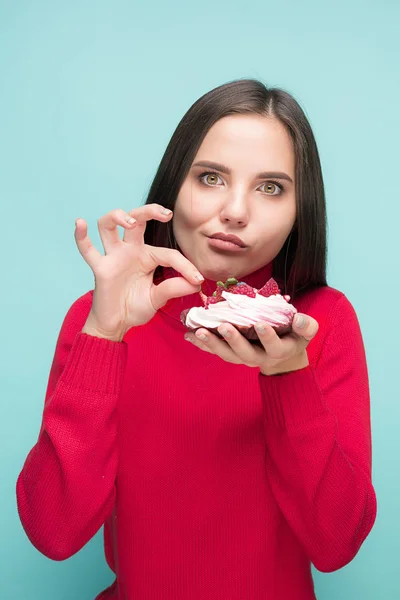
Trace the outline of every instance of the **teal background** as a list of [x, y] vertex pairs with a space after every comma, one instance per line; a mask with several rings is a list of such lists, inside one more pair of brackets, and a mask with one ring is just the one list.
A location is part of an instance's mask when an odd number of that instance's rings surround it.
[[19, 600], [90, 600], [114, 579], [104, 560], [100, 533], [79, 553], [66, 562], [56, 563], [39, 554], [26, 538], [16, 513], [15, 482], [27, 454], [38, 437], [47, 378], [61, 322], [73, 300], [93, 287], [92, 273], [77, 250], [73, 235], [75, 218], [86, 218], [92, 239], [100, 250], [96, 219], [113, 208], [130, 209], [142, 203], [170, 137], [183, 114], [197, 98], [214, 87], [234, 78], [254, 77], [292, 92], [306, 111], [317, 138], [325, 177], [329, 220], [329, 284], [345, 292], [358, 313], [367, 352], [371, 388], [375, 486], [378, 498], [378, 516], [374, 529], [353, 562], [335, 574], [314, 573], [318, 600], [393, 600], [400, 597], [398, 558], [400, 531], [399, 517], [400, 487], [398, 460], [400, 455], [398, 371], [399, 355], [399, 319], [388, 303], [399, 301], [399, 111], [400, 5], [396, 2], [338, 1], [334, 3], [269, 1], [180, 3], [71, 0], [67, 1], [0, 1], [0, 141], [1, 255], [2, 259], [1, 330], [1, 513], [0, 598]]

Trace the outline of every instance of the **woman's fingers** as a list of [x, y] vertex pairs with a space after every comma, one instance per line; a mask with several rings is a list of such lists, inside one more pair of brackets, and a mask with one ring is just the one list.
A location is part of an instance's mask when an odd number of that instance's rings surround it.
[[129, 211], [129, 217], [136, 219], [136, 227], [125, 229], [123, 238], [123, 242], [141, 245], [144, 243], [144, 234], [148, 220], [157, 220], [163, 222], [168, 222], [173, 214], [173, 212], [159, 204], [151, 203], [153, 204], [144, 205]]
[[218, 327], [218, 331], [223, 337], [235, 354], [240, 358], [241, 362], [248, 365], [257, 364], [264, 353], [264, 351], [258, 348], [255, 344], [251, 344], [240, 332], [236, 327], [228, 323], [224, 323]]
[[[258, 336], [266, 352], [270, 358], [277, 359], [282, 359], [291, 357], [306, 349], [309, 343], [318, 331], [319, 325], [315, 319], [307, 315], [302, 314], [298, 314], [294, 320], [292, 326], [292, 332], [280, 338], [271, 326], [265, 323], [258, 323], [255, 327]], [[304, 326], [299, 328], [298, 323], [298, 317], [304, 317]]]
[[129, 228], [131, 229], [136, 227], [136, 223], [134, 219], [133, 222], [129, 221], [133, 218], [126, 212], [122, 209], [116, 209], [104, 215], [98, 219], [98, 228], [105, 254], [109, 254], [116, 245], [120, 245], [122, 243], [117, 226], [120, 225], [126, 229]]
[[177, 298], [188, 295], [198, 293], [200, 290], [200, 284], [192, 284], [183, 277], [173, 277], [175, 278], [170, 278], [151, 288], [151, 301], [154, 309], [158, 310], [168, 302], [172, 298]]
[[[98, 228], [105, 254], [110, 254], [115, 246], [120, 245], [124, 242], [142, 245], [144, 244], [144, 234], [146, 227], [147, 221], [154, 219], [165, 222], [170, 219], [172, 212], [158, 204], [149, 204], [131, 210], [127, 212], [122, 209], [116, 209], [101, 217], [98, 221]], [[117, 225], [124, 227], [124, 235], [121, 241]]]
[[149, 253], [158, 265], [165, 267], [171, 267], [178, 272], [189, 281], [194, 283], [195, 285], [199, 285], [204, 279], [195, 266], [178, 250], [161, 247], [152, 246], [148, 245], [147, 248]]
[[95, 268], [99, 261], [102, 257], [101, 253], [94, 247], [88, 235], [87, 234], [88, 230], [86, 222], [82, 219], [78, 218], [75, 222], [75, 230], [74, 235], [77, 246], [79, 251], [86, 263], [90, 266], [92, 270]]
[[200, 291], [200, 284], [204, 279], [195, 266], [182, 254], [178, 250], [152, 246], [146, 246], [155, 266], [171, 267], [176, 271], [182, 275], [182, 277], [176, 277], [167, 279], [152, 289], [152, 302], [155, 309], [157, 310], [167, 302], [170, 298], [179, 297]]
[[289, 353], [294, 352], [295, 346], [293, 339], [289, 340], [293, 347], [288, 347], [288, 344], [284, 345], [283, 339], [279, 337], [273, 327], [267, 323], [263, 322], [260, 322], [255, 324], [255, 329], [258, 336], [264, 349], [270, 358], [277, 359], [281, 358]]
[[[302, 356], [309, 343], [318, 331], [319, 326], [317, 321], [307, 315], [302, 315], [306, 318], [304, 327], [300, 329], [294, 321], [292, 332], [280, 338], [269, 324], [262, 322], [256, 324], [256, 329], [263, 348], [252, 344], [232, 325], [225, 322], [218, 327], [218, 331], [224, 338], [224, 342], [205, 328], [198, 329], [195, 333], [189, 332], [185, 334], [185, 338], [203, 350], [217, 355], [226, 361], [239, 364], [245, 364], [251, 367], [262, 366], [276, 369], [277, 365], [286, 364], [294, 357]], [[296, 333], [297, 329], [303, 333]]]
[[[318, 322], [313, 318], [308, 315], [297, 313], [293, 322], [293, 331], [299, 336], [305, 339], [307, 343], [313, 339], [317, 333], [319, 328]], [[303, 327], [299, 327], [300, 324]]]
[[[131, 244], [138, 247], [138, 258], [141, 257], [141, 262], [131, 267], [140, 269], [139, 264], [144, 265], [146, 274], [156, 269], [157, 266], [171, 267], [182, 275], [182, 277], [169, 279], [157, 286], [152, 294], [155, 308], [162, 307], [171, 297], [178, 297], [198, 292], [201, 282], [205, 280], [193, 264], [187, 259], [178, 250], [145, 245], [143, 235], [148, 221], [154, 219], [166, 222], [171, 218], [173, 212], [158, 204], [148, 204], [135, 209], [127, 213], [121, 209], [112, 210], [98, 220], [98, 225], [102, 243], [106, 254], [112, 253], [113, 248], [121, 249], [126, 244]], [[83, 219], [78, 221], [75, 236], [78, 247], [83, 257], [93, 270], [103, 256], [94, 247], [87, 235], [87, 225]], [[123, 240], [119, 238], [118, 225], [124, 227], [125, 231]]]
[[195, 333], [189, 332], [185, 334], [185, 339], [198, 347], [202, 350], [216, 355], [228, 362], [236, 364], [241, 364], [243, 361], [229, 345], [225, 341], [220, 339], [218, 336], [204, 328], [200, 328]]

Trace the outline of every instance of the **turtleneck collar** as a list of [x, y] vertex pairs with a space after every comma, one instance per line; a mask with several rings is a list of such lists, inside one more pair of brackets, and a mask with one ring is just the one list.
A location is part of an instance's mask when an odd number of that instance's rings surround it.
[[[193, 294], [179, 298], [174, 298], [168, 301], [166, 305], [160, 309], [164, 313], [179, 321], [180, 321], [180, 315], [183, 310], [197, 306], [203, 306], [199, 292]], [[257, 270], [240, 278], [240, 280], [259, 290], [272, 277], [273, 267], [273, 261]], [[201, 285], [202, 292], [208, 296], [212, 295], [216, 288], [216, 280], [206, 279]], [[162, 275], [160, 281], [169, 278], [183, 276], [171, 267], [162, 268]]]

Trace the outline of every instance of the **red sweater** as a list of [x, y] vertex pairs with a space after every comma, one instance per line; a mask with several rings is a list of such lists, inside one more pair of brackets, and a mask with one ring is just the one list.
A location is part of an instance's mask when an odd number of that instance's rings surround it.
[[[104, 524], [105, 557], [117, 580], [97, 599], [160, 600], [314, 600], [311, 562], [320, 571], [330, 572], [351, 562], [371, 529], [376, 515], [376, 499], [371, 480], [371, 451], [369, 386], [365, 352], [357, 316], [347, 297], [332, 287], [323, 287], [298, 297], [295, 308], [314, 317], [321, 328], [308, 347], [309, 367], [279, 376], [264, 376], [255, 368], [231, 364], [186, 342], [179, 314], [185, 308], [201, 304], [198, 294], [170, 301], [147, 325], [130, 329], [122, 342], [113, 342], [80, 333], [92, 304], [93, 290], [74, 301], [62, 324], [49, 377], [40, 435], [24, 464], [16, 485], [19, 516], [29, 539], [40, 552], [53, 560], [64, 560], [80, 550]], [[243, 279], [259, 289], [271, 275], [271, 264]], [[205, 288], [212, 292], [212, 282], [206, 281]]]

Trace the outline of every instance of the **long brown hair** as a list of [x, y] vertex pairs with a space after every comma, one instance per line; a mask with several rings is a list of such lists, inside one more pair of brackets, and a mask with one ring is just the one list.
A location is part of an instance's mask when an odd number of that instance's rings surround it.
[[[293, 301], [298, 291], [326, 285], [327, 239], [327, 224], [325, 194], [321, 166], [317, 146], [310, 124], [301, 107], [291, 94], [280, 88], [268, 88], [257, 79], [239, 79], [219, 86], [199, 98], [185, 114], [174, 132], [163, 156], [147, 196], [146, 204], [159, 203], [173, 210], [178, 194], [201, 144], [211, 127], [220, 119], [229, 115], [254, 113], [259, 115], [276, 117], [286, 128], [293, 142], [295, 157], [296, 223], [273, 263], [273, 275], [284, 292], [290, 294]], [[147, 225], [144, 242], [151, 245], [178, 248], [173, 234], [172, 223], [165, 224], [152, 220]]]

